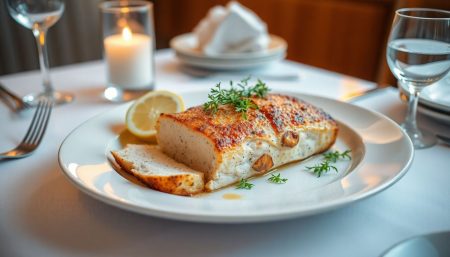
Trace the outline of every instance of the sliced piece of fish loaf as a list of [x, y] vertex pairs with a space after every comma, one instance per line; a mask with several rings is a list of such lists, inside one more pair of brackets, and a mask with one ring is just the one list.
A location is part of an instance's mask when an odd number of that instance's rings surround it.
[[151, 188], [160, 191], [172, 194], [181, 195], [191, 195], [204, 191], [204, 174], [188, 167], [184, 164], [178, 162], [164, 154], [157, 145], [141, 145], [129, 144], [123, 149], [111, 152], [114, 158], [121, 168], [137, 178]]

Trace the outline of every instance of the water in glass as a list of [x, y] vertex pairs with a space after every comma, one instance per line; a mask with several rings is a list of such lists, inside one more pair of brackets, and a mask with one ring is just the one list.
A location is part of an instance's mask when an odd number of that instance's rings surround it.
[[389, 42], [388, 47], [387, 59], [390, 67], [395, 76], [406, 82], [415, 84], [416, 85], [426, 85], [431, 84], [443, 78], [450, 69], [450, 44], [442, 41], [423, 39], [397, 39]]
[[408, 106], [406, 118], [401, 126], [411, 139], [415, 148], [418, 149], [429, 147], [436, 143], [436, 138], [432, 133], [420, 130], [417, 125], [416, 120], [416, 113], [419, 96], [423, 88], [431, 85], [445, 76], [450, 71], [450, 12], [443, 10], [420, 8], [404, 8], [396, 11], [389, 38], [386, 52], [388, 65], [395, 77], [401, 82], [400, 85], [409, 93]]

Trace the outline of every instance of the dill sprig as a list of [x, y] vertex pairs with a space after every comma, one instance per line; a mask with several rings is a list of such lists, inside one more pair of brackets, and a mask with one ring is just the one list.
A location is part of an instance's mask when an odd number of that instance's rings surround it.
[[250, 183], [249, 183], [247, 179], [242, 178], [239, 183], [236, 187], [238, 189], [245, 189], [249, 190], [255, 185]]
[[330, 170], [334, 170], [338, 173], [338, 169], [331, 163], [335, 163], [340, 160], [351, 160], [351, 158], [350, 154], [351, 150], [347, 150], [343, 152], [342, 153], [337, 150], [335, 151], [328, 152], [323, 154], [323, 161], [320, 163], [313, 166], [307, 167], [305, 168], [310, 171], [319, 177], [324, 173], [326, 173], [330, 171]]
[[258, 109], [258, 107], [250, 98], [255, 96], [261, 98], [266, 96], [269, 90], [265, 83], [258, 79], [256, 84], [253, 86], [248, 86], [249, 81], [251, 77], [247, 77], [239, 82], [236, 88], [230, 80], [230, 89], [225, 89], [221, 88], [221, 83], [218, 83], [215, 87], [211, 89], [210, 94], [208, 94], [208, 101], [204, 105], [204, 110], [208, 111], [213, 114], [217, 112], [220, 105], [230, 105], [234, 106], [236, 112], [242, 113], [242, 117], [247, 120], [247, 110], [251, 108], [252, 109]]
[[273, 183], [279, 184], [283, 184], [287, 182], [288, 179], [286, 178], [282, 178], [280, 173], [276, 174], [278, 175], [272, 174], [271, 173], [271, 177], [267, 180]]

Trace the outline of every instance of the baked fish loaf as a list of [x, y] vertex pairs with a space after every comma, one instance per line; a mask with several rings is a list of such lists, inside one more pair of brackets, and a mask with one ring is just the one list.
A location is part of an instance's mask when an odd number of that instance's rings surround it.
[[157, 125], [157, 141], [163, 152], [174, 159], [185, 164], [195, 170], [205, 173], [205, 191], [211, 191], [226, 186], [252, 176], [265, 173], [274, 168], [290, 162], [305, 159], [312, 155], [325, 151], [334, 144], [339, 130], [336, 121], [321, 109], [303, 101], [290, 96], [275, 94], [269, 94], [264, 98], [251, 97], [252, 101], [257, 105], [259, 109], [249, 109], [247, 113], [247, 119], [243, 118], [241, 113], [236, 112], [232, 106], [226, 105], [220, 106], [216, 114], [211, 114], [204, 110], [202, 106], [193, 107], [181, 113], [169, 114], [163, 114], [159, 117]]
[[204, 174], [200, 172], [191, 169], [185, 165], [170, 158], [160, 151], [158, 146], [152, 145], [139, 145], [129, 144], [123, 149], [111, 152], [114, 158], [121, 168], [137, 178], [150, 187], [159, 191], [179, 195], [189, 195], [198, 193], [204, 191]]

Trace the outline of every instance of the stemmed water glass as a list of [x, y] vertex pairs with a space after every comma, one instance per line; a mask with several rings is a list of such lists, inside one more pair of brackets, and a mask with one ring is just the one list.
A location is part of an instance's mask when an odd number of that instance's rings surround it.
[[416, 121], [416, 113], [419, 95], [423, 88], [432, 84], [443, 78], [450, 69], [450, 12], [442, 10], [421, 8], [404, 8], [396, 11], [389, 38], [387, 48], [387, 59], [390, 69], [394, 75], [401, 83], [398, 83], [409, 93], [408, 108], [407, 115], [402, 127], [412, 140], [413, 144], [416, 149], [426, 148], [435, 144], [436, 140], [435, 136], [429, 132], [419, 130]]
[[61, 0], [7, 0], [7, 4], [10, 15], [20, 24], [26, 28], [31, 29], [36, 40], [38, 50], [40, 67], [42, 75], [44, 91], [39, 94], [32, 94], [24, 97], [24, 101], [33, 103], [36, 102], [40, 95], [44, 95], [52, 97], [55, 104], [59, 104], [71, 102], [74, 98], [72, 94], [54, 90], [49, 75], [49, 65], [46, 44], [46, 36], [48, 29], [58, 21], [64, 11], [64, 2]]

